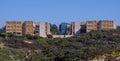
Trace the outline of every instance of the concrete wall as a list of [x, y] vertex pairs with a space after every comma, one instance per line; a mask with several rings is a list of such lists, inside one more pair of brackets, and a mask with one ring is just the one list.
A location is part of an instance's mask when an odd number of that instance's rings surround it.
[[46, 34], [46, 27], [45, 22], [40, 22], [39, 27], [39, 36], [43, 37], [47, 37]]
[[52, 35], [54, 39], [55, 38], [63, 38], [72, 37], [74, 35]]

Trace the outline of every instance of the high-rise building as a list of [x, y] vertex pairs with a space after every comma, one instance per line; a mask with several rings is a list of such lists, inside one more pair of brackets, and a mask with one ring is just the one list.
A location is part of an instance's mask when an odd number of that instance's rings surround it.
[[107, 30], [112, 29], [116, 29], [116, 26], [114, 21], [112, 20], [100, 20], [99, 23], [99, 30]]
[[47, 22], [35, 22], [33, 23], [34, 31], [34, 35], [37, 35], [43, 37], [47, 37], [48, 34], [51, 34], [50, 29], [50, 24]]
[[10, 33], [14, 34], [18, 36], [23, 36], [23, 22], [17, 21], [7, 21], [5, 25], [5, 27], [6, 33]]
[[98, 30], [98, 21], [93, 21], [95, 20], [91, 21], [87, 21], [86, 24], [86, 32], [89, 32], [93, 30]]
[[24, 35], [30, 34], [28, 35], [34, 35], [33, 31], [34, 33], [33, 28], [33, 21], [25, 21], [24, 24]]
[[72, 35], [79, 35], [84, 32], [85, 32], [86, 26], [85, 27], [86, 23], [84, 22], [72, 22], [71, 25], [71, 31], [70, 31]]

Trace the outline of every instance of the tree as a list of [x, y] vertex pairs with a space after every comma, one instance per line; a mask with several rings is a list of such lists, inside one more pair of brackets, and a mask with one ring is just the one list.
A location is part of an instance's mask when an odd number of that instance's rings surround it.
[[50, 31], [53, 33], [51, 34], [59, 34], [59, 31], [57, 25], [53, 24], [50, 24], [50, 29], [51, 27]]
[[117, 29], [120, 29], [120, 26], [117, 26]]
[[46, 36], [49, 38], [53, 38], [53, 36], [49, 34]]

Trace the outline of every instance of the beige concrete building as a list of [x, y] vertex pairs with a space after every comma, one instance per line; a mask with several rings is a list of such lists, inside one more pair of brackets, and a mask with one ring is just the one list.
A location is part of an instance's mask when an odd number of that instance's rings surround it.
[[37, 35], [43, 37], [47, 37], [48, 34], [51, 34], [50, 29], [50, 24], [47, 22], [34, 22], [33, 26], [34, 28], [34, 35]]
[[107, 30], [112, 29], [116, 29], [116, 26], [114, 21], [112, 20], [102, 20], [100, 21], [99, 22], [99, 30]]
[[28, 35], [34, 35], [33, 26], [33, 21], [25, 21], [24, 24], [24, 35], [30, 34]]
[[23, 22], [17, 21], [7, 21], [5, 25], [6, 30], [5, 28], [6, 32], [7, 33], [12, 33], [18, 36], [23, 36]]
[[94, 21], [87, 21], [86, 24], [86, 32], [89, 32], [93, 30], [98, 30], [98, 21], [94, 20], [96, 21], [92, 20]]
[[116, 29], [116, 25], [114, 21], [112, 20], [101, 20], [99, 21], [87, 21], [86, 24], [86, 32], [89, 32], [93, 30], [105, 30]]

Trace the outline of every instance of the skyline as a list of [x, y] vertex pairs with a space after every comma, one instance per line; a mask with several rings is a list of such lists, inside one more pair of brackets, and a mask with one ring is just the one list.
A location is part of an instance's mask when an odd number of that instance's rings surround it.
[[67, 22], [69, 23], [73, 21], [77, 21], [81, 22], [89, 20], [114, 20], [117, 24], [118, 26], [120, 22], [120, 20], [119, 22], [120, 16], [120, 9], [119, 5], [120, 1], [118, 0], [113, 0], [115, 1], [111, 0], [112, 1], [107, 0], [103, 1], [105, 0], [99, 0], [101, 1], [95, 0], [90, 1], [86, 0], [57, 0], [58, 1], [54, 0], [25, 0], [26, 1], [22, 0], [17, 1], [15, 0], [1, 0], [0, 5], [0, 18], [1, 22], [0, 23], [0, 27], [3, 26], [4, 23], [8, 20], [19, 20], [17, 21], [23, 20], [21, 21], [31, 20], [36, 22], [41, 21], [48, 22], [53, 24], [57, 24], [57, 25], [63, 22]]

